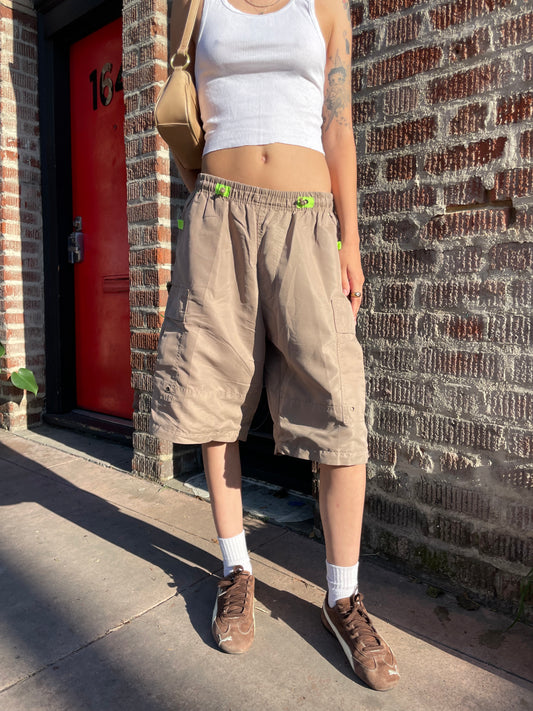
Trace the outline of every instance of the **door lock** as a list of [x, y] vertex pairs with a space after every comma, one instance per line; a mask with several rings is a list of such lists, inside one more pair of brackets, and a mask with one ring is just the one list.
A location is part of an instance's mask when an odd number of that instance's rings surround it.
[[84, 258], [84, 235], [82, 231], [82, 218], [79, 216], [73, 219], [73, 232], [68, 237], [68, 262], [72, 264], [81, 262]]

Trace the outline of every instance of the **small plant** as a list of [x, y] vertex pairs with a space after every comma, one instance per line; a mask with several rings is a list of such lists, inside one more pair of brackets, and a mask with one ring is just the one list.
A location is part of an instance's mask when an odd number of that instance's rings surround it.
[[517, 613], [513, 621], [506, 630], [509, 630], [523, 617], [525, 609], [525, 603], [526, 599], [530, 594], [533, 588], [533, 568], [531, 568], [526, 576], [520, 581], [520, 598]]
[[[35, 395], [37, 395], [38, 387], [34, 374], [31, 370], [25, 368], [21, 368], [17, 371], [13, 372], [10, 376], [11, 381], [14, 386], [22, 390], [26, 390], [31, 392]], [[4, 356], [6, 351], [4, 345], [0, 343], [0, 357]]]

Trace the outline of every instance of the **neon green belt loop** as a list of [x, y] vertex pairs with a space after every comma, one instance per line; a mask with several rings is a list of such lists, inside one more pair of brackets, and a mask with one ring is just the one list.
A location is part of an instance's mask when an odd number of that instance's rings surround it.
[[182, 219], [178, 219], [177, 222], [178, 229], [182, 230], [184, 226], [184, 220]]
[[339, 239], [339, 241], [337, 241], [337, 247], [339, 251], [342, 249], [342, 243]]
[[297, 199], [296, 203], [296, 207], [300, 209], [303, 208], [310, 208], [314, 207], [315, 201], [314, 197], [310, 196], [302, 196]]
[[215, 187], [215, 194], [218, 195], [225, 197], [229, 197], [231, 191], [231, 187], [221, 183], [217, 183]]

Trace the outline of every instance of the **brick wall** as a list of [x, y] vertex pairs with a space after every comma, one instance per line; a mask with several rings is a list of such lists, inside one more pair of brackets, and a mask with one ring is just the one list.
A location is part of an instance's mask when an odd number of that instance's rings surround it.
[[532, 434], [533, 400], [531, 385], [533, 371], [531, 310], [533, 299], [531, 276], [533, 212], [531, 202], [533, 176], [531, 116], [533, 112], [532, 55], [525, 50], [533, 35], [532, 6], [519, 0], [368, 0], [352, 4], [354, 117], [359, 163], [359, 200], [363, 263], [367, 281], [359, 331], [366, 355], [369, 403], [368, 412], [371, 455], [365, 538], [367, 546], [411, 568], [420, 567], [461, 584], [484, 599], [517, 600], [520, 578], [533, 566]]
[[[0, 221], [1, 225], [0, 246], [0, 340], [6, 347], [6, 356], [0, 360], [0, 427], [15, 429], [40, 422], [44, 386], [43, 279], [42, 240], [37, 65], [37, 37], [36, 20], [30, 0], [0, 3], [0, 149], [1, 153], [0, 176]], [[37, 397], [13, 388], [6, 375], [20, 367], [26, 367], [34, 370], [40, 391]]]
[[128, 190], [128, 212], [130, 251], [131, 357], [132, 369], [132, 385], [135, 391], [133, 472], [139, 475], [162, 480], [172, 478], [183, 466], [198, 466], [196, 448], [175, 447], [150, 435], [148, 429], [153, 371], [159, 334], [167, 299], [167, 283], [170, 279], [173, 247], [178, 213], [187, 193], [170, 162], [168, 149], [155, 129], [152, 113], [159, 88], [168, 75], [167, 2], [163, 0], [125, 0], [123, 7], [123, 63], [126, 110], [125, 131]]

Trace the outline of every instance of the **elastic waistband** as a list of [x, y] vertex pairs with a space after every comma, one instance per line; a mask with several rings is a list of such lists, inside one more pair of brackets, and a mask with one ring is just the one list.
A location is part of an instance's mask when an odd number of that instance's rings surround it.
[[333, 197], [331, 193], [323, 192], [301, 192], [272, 190], [227, 180], [209, 174], [199, 173], [195, 187], [195, 191], [209, 192], [236, 201], [271, 207], [311, 209], [316, 208], [333, 208]]

